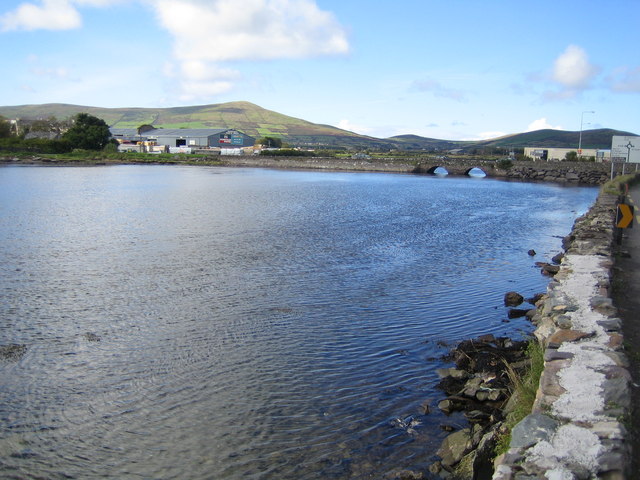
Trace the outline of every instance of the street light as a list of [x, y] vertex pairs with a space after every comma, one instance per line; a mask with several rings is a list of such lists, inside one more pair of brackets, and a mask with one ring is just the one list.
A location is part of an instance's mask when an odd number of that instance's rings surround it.
[[579, 138], [578, 153], [578, 157], [581, 157], [582, 153], [581, 145], [582, 139], [583, 119], [584, 114], [587, 113], [595, 114], [595, 111], [583, 111], [581, 114], [581, 122]]

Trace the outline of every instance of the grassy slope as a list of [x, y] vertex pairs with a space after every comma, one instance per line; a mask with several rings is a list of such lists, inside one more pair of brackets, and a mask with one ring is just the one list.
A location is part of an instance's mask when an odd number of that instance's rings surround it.
[[82, 111], [103, 119], [111, 126], [122, 128], [134, 128], [144, 124], [150, 124], [162, 128], [235, 128], [253, 137], [270, 136], [278, 136], [288, 140], [297, 137], [337, 137], [345, 139], [357, 139], [361, 137], [357, 134], [329, 126], [316, 124], [268, 110], [247, 102], [228, 102], [230, 103], [184, 107], [164, 108], [105, 108], [60, 104], [31, 105], [10, 107], [0, 107], [0, 115], [9, 118], [46, 118], [52, 116], [63, 120]]
[[[134, 128], [144, 124], [167, 128], [235, 128], [253, 137], [277, 136], [292, 144], [347, 146], [363, 148], [397, 148], [405, 150], [437, 149], [441, 150], [485, 146], [516, 147], [532, 146], [541, 147], [565, 147], [569, 145], [577, 145], [579, 133], [554, 130], [542, 130], [512, 135], [484, 141], [470, 142], [441, 140], [411, 135], [403, 135], [386, 139], [367, 137], [326, 125], [316, 124], [265, 109], [248, 102], [239, 101], [230, 103], [168, 108], [107, 108], [62, 104], [29, 105], [0, 107], [0, 115], [9, 118], [47, 118], [53, 116], [59, 119], [66, 119], [78, 113], [85, 112], [103, 119], [111, 126], [123, 128]], [[611, 148], [611, 135], [634, 135], [630, 133], [606, 129], [584, 131], [582, 137], [583, 148]]]

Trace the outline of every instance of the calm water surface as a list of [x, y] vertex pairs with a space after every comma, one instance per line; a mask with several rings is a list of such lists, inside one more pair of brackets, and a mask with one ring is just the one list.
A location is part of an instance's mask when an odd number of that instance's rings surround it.
[[[503, 293], [516, 289], [526, 297], [545, 290], [547, 281], [533, 264], [557, 254], [576, 217], [585, 212], [597, 195], [596, 189], [460, 178], [456, 179], [386, 174], [305, 172], [166, 166], [66, 167], [0, 167], [0, 345], [21, 344], [28, 346], [22, 358], [0, 359], [0, 478], [234, 479], [379, 478], [394, 468], [423, 468], [432, 460], [442, 438], [441, 423], [464, 424], [461, 417], [421, 413], [420, 405], [428, 400], [434, 408], [442, 394], [434, 389], [447, 345], [483, 333], [518, 335], [531, 329], [523, 320], [506, 321]], [[407, 431], [398, 420], [410, 417], [421, 424]], [[526, 254], [531, 247], [539, 253], [534, 259]]]

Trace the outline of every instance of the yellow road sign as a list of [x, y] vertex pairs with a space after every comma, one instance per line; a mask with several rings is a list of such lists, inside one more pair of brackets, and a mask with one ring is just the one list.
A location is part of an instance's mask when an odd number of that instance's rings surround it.
[[633, 224], [634, 214], [634, 207], [630, 205], [624, 204], [618, 204], [616, 222], [616, 227], [621, 228], [631, 228]]

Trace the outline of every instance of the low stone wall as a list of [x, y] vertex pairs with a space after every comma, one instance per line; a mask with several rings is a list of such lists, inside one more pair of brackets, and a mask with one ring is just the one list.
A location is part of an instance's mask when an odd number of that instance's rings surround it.
[[547, 293], [536, 305], [537, 312], [533, 320], [537, 326], [535, 335], [545, 348], [545, 366], [532, 413], [514, 427], [508, 452], [496, 458], [493, 480], [566, 479], [626, 479], [630, 450], [625, 440], [626, 431], [622, 422], [630, 413], [630, 377], [627, 360], [622, 350], [621, 322], [610, 298], [616, 195], [601, 193], [589, 212], [577, 220], [571, 233], [564, 241], [565, 253], [559, 271], [550, 283]]

